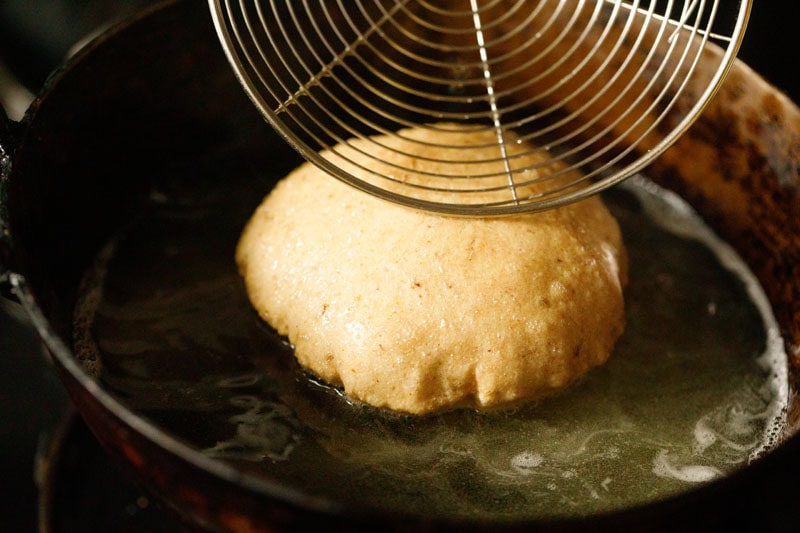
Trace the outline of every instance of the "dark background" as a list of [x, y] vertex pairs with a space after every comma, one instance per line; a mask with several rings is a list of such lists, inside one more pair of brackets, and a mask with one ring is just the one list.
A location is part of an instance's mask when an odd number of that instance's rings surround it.
[[[64, 411], [65, 401], [60, 387], [48, 366], [35, 334], [16, 304], [0, 300], [0, 531], [32, 531], [36, 530], [37, 492], [35, 481], [37, 451], [43, 451], [49, 433]], [[38, 92], [50, 72], [61, 64], [72, 48], [108, 24], [157, 2], [149, 0], [0, 0], [0, 101], [12, 117], [19, 118], [26, 105], [25, 101]], [[793, 17], [793, 2], [756, 1], [740, 56], [774, 85], [786, 91], [796, 102], [800, 101], [799, 21]], [[794, 507], [792, 502], [800, 496], [800, 459], [776, 471], [774, 480], [760, 492], [765, 500], [753, 502], [754, 509], [774, 508], [783, 510], [763, 524], [767, 530], [790, 531]], [[774, 507], [767, 501], [773, 497], [770, 492], [781, 493]], [[198, 2], [198, 9], [204, 8], [204, 2]]]

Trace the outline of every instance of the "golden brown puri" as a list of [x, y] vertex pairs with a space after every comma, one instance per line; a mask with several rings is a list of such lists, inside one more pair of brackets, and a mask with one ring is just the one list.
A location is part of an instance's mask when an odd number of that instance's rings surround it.
[[[628, 268], [618, 225], [598, 197], [542, 213], [483, 219], [447, 217], [406, 208], [378, 199], [330, 177], [313, 165], [304, 164], [279, 183], [252, 216], [238, 244], [237, 259], [251, 301], [262, 317], [293, 344], [299, 363], [331, 384], [342, 385], [348, 397], [374, 405], [417, 415], [462, 406], [491, 408], [552, 393], [606, 360], [624, 327], [623, 286]], [[487, 173], [496, 172], [499, 165], [493, 131], [457, 132], [451, 140], [487, 146], [463, 155], [480, 161]], [[406, 137], [421, 140], [442, 139], [436, 131], [421, 128], [402, 132]], [[536, 152], [523, 157], [520, 164], [538, 162], [541, 157]], [[437, 148], [428, 146], [425, 153], [435, 158]], [[521, 154], [526, 146], [512, 143]]]

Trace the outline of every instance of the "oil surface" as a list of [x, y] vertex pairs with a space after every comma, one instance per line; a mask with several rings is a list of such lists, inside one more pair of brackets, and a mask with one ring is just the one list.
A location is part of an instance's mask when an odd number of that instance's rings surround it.
[[87, 278], [76, 314], [76, 353], [111, 391], [158, 426], [196, 448], [251, 475], [263, 476], [338, 505], [416, 514], [502, 520], [587, 514], [640, 504], [681, 492], [740, 468], [768, 446], [782, 425], [786, 396], [786, 357], [765, 297], [742, 262], [677, 198], [643, 180], [634, 180], [606, 195], [607, 203], [621, 223], [630, 259], [630, 280], [626, 290], [627, 328], [608, 363], [557, 396], [501, 412], [479, 413], [467, 410], [420, 418], [404, 417], [349, 403], [338, 391], [319, 383], [296, 366], [289, 346], [252, 311], [232, 258], [238, 234], [260, 195], [246, 186], [245, 176], [178, 190], [154, 190], [148, 211], [104, 249]]

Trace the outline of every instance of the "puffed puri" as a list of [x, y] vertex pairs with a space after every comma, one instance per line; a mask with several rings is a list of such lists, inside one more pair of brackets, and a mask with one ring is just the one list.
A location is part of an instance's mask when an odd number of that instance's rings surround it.
[[[492, 409], [555, 393], [608, 359], [625, 325], [623, 290], [627, 275], [627, 259], [618, 224], [598, 196], [549, 211], [494, 218], [448, 217], [392, 204], [334, 179], [307, 162], [280, 181], [253, 214], [238, 243], [236, 259], [252, 304], [264, 320], [288, 339], [300, 364], [356, 401], [404, 413], [422, 414], [462, 407]], [[407, 141], [386, 137], [376, 138], [385, 145], [396, 143], [381, 157], [436, 173], [436, 162], [415, 158], [421, 140], [427, 158], [455, 157], [452, 149], [440, 154], [434, 145], [443, 141], [440, 130], [425, 127], [400, 132]], [[495, 132], [449, 129], [447, 145], [484, 145], [455, 155], [476, 163], [465, 166], [465, 174], [500, 174]], [[507, 137], [519, 168], [535, 166], [544, 156]], [[425, 175], [399, 176], [424, 183]], [[536, 191], [536, 184], [521, 190], [522, 195]], [[539, 170], [532, 168], [523, 175], [534, 177]], [[360, 168], [351, 171], [369, 178]]]

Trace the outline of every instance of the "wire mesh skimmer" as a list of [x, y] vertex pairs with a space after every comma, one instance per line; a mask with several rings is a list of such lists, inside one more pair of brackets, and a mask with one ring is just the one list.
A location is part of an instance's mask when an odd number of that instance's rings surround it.
[[[587, 197], [637, 172], [665, 150], [691, 124], [720, 85], [737, 52], [751, 7], [751, 1], [660, 0], [624, 1], [617, 0], [209, 0], [221, 43], [245, 90], [264, 116], [304, 157], [336, 177], [367, 192], [406, 205], [449, 214], [493, 215], [547, 209]], [[488, 137], [494, 166], [464, 156], [474, 147], [486, 148]], [[434, 135], [414, 136], [408, 128], [424, 128]]]

